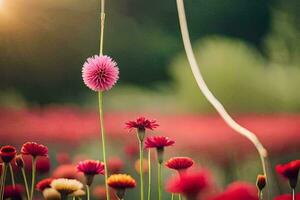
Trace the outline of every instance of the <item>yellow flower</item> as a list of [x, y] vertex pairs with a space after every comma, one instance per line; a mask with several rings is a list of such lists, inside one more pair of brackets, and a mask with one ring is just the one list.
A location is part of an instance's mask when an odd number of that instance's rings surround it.
[[51, 182], [51, 187], [59, 192], [63, 195], [68, 195], [73, 193], [74, 192], [83, 188], [83, 184], [80, 182], [74, 179], [72, 179], [58, 178], [60, 179], [56, 179]]
[[60, 193], [56, 190], [52, 188], [47, 188], [43, 190], [43, 195], [45, 199], [46, 200], [60, 200], [61, 198], [61, 197]]

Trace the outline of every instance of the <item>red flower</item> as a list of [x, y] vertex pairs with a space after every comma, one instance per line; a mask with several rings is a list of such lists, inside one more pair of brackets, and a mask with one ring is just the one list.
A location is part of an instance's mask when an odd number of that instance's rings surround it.
[[[285, 195], [281, 195], [274, 198], [274, 200], [291, 200], [292, 199], [292, 195], [290, 194], [283, 194]], [[300, 193], [299, 193], [295, 195], [295, 199], [300, 199]]]
[[22, 200], [22, 194], [24, 190], [24, 189], [22, 185], [17, 184], [16, 186], [15, 184], [15, 187], [11, 185], [5, 186], [4, 191], [4, 199], [21, 200]]
[[47, 178], [45, 179], [44, 179], [40, 181], [36, 184], [36, 189], [42, 192], [44, 189], [52, 187], [50, 186], [51, 182], [55, 179], [51, 178]]
[[224, 192], [216, 196], [209, 200], [258, 200], [257, 192], [257, 188], [253, 185], [248, 183], [240, 182], [235, 182], [231, 184], [230, 184]]
[[86, 160], [79, 162], [79, 163], [76, 168], [77, 168], [77, 171], [84, 173], [86, 175], [91, 175], [104, 174], [105, 167], [103, 162], [101, 162], [94, 160]]
[[126, 124], [126, 128], [130, 130], [134, 129], [135, 128], [139, 130], [144, 130], [148, 129], [152, 130], [158, 127], [159, 126], [156, 122], [156, 120], [151, 120], [147, 119], [144, 117], [140, 117], [135, 120], [137, 121], [128, 121]]
[[17, 152], [15, 147], [8, 145], [1, 147], [0, 152], [0, 156], [3, 161], [3, 162], [8, 163], [12, 161], [15, 157]]
[[171, 158], [167, 161], [165, 165], [169, 168], [172, 169], [180, 171], [185, 170], [191, 167], [194, 163], [192, 159], [188, 157], [175, 157]]
[[24, 155], [30, 155], [34, 157], [41, 156], [48, 156], [48, 148], [45, 146], [44, 145], [33, 142], [28, 142], [24, 144], [23, 145], [21, 149], [21, 153]]
[[153, 137], [148, 137], [145, 142], [145, 147], [148, 148], [154, 148], [161, 149], [167, 146], [170, 146], [174, 144], [176, 142], [168, 139], [170, 138], [163, 136], [155, 136]]
[[181, 177], [176, 177], [169, 180], [166, 187], [166, 190], [171, 193], [177, 193], [185, 195], [188, 199], [197, 199], [197, 196], [210, 185], [210, 182], [209, 175], [206, 171], [202, 170], [200, 171], [183, 174]]
[[297, 184], [299, 171], [300, 167], [300, 160], [295, 160], [285, 164], [281, 165], [277, 165], [276, 168], [277, 173], [278, 173], [285, 178], [287, 178], [289, 181], [291, 188], [295, 188]]
[[120, 173], [120, 172], [124, 166], [124, 164], [122, 160], [120, 158], [116, 157], [111, 157], [108, 161], [108, 169], [110, 174], [113, 174]]

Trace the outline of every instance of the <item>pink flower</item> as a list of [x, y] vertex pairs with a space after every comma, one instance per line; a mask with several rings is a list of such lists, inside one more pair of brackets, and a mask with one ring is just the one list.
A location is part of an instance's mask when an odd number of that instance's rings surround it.
[[144, 117], [140, 117], [135, 120], [137, 121], [128, 121], [126, 124], [126, 128], [130, 130], [130, 131], [135, 128], [139, 130], [142, 130], [143, 131], [147, 129], [152, 130], [158, 127], [159, 126], [156, 122], [156, 120], [151, 120], [147, 119]]
[[190, 173], [187, 173], [179, 177], [176, 177], [169, 180], [166, 187], [166, 190], [171, 193], [178, 193], [183, 195], [187, 197], [187, 199], [197, 199], [198, 195], [207, 188], [210, 184], [210, 180], [208, 172], [207, 172], [203, 170], [199, 171]]
[[253, 200], [258, 200], [257, 192], [257, 188], [253, 185], [248, 183], [242, 182], [235, 182], [231, 184], [230, 184], [224, 192], [210, 199], [211, 200]]
[[106, 91], [111, 89], [115, 84], [119, 78], [119, 70], [116, 62], [112, 60], [113, 59], [108, 56], [100, 56], [96, 55], [93, 57], [88, 58], [86, 62], [84, 64], [82, 70], [82, 74], [83, 80], [86, 86], [92, 90], [95, 91]]
[[167, 137], [163, 136], [155, 136], [153, 137], [148, 137], [145, 142], [145, 148], [154, 148], [161, 149], [165, 147], [173, 145], [176, 142], [171, 140]]
[[0, 152], [0, 156], [3, 161], [3, 162], [8, 163], [12, 161], [15, 157], [17, 152], [16, 153], [16, 148], [12, 146], [8, 145], [6, 146], [1, 147]]
[[180, 171], [180, 173], [189, 168], [194, 164], [194, 162], [191, 158], [187, 157], [175, 157], [171, 158], [167, 161], [165, 165], [167, 165], [165, 166], [171, 169], [178, 170], [179, 173]]
[[[274, 198], [274, 200], [291, 200], [292, 199], [292, 195], [290, 194], [283, 194], [285, 195], [281, 195]], [[295, 195], [295, 199], [300, 199], [300, 193], [299, 193]]]
[[76, 167], [78, 171], [84, 173], [86, 175], [91, 175], [104, 174], [105, 167], [103, 162], [101, 162], [93, 160], [85, 160], [85, 161], [78, 162], [80, 163]]
[[278, 173], [285, 178], [288, 179], [290, 184], [291, 188], [295, 188], [297, 184], [299, 171], [300, 167], [300, 160], [295, 160], [285, 164], [281, 165], [277, 165], [276, 168], [277, 173]]
[[41, 156], [48, 156], [48, 148], [45, 146], [44, 145], [33, 142], [28, 142], [24, 144], [23, 145], [21, 149], [21, 153], [24, 155], [30, 155], [34, 157]]
[[36, 189], [42, 192], [44, 189], [52, 187], [50, 186], [51, 182], [55, 179], [51, 178], [47, 178], [45, 179], [44, 179], [40, 181], [36, 184]]

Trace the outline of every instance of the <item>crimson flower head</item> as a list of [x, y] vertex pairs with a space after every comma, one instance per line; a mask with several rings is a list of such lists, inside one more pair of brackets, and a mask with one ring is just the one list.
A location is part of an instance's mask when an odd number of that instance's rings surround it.
[[281, 165], [277, 165], [276, 168], [277, 173], [284, 177], [284, 178], [288, 179], [290, 184], [291, 188], [295, 189], [297, 184], [299, 171], [300, 167], [300, 160], [295, 160], [285, 164]]
[[[290, 194], [283, 194], [285, 195], [281, 195], [274, 198], [274, 200], [291, 200], [292, 199], [292, 195]], [[299, 193], [295, 195], [295, 199], [300, 199], [300, 193]]]
[[3, 162], [8, 163], [12, 161], [15, 157], [17, 152], [15, 147], [8, 145], [1, 147], [0, 152], [0, 156]]
[[171, 158], [167, 161], [165, 165], [167, 165], [165, 166], [171, 169], [178, 170], [180, 172], [181, 172], [191, 167], [194, 163], [194, 162], [191, 158], [187, 157], [175, 157]]
[[80, 172], [84, 173], [86, 175], [91, 175], [104, 174], [105, 167], [103, 162], [101, 162], [94, 160], [84, 160], [86, 161], [81, 161], [77, 166], [77, 170]]
[[133, 129], [137, 129], [139, 131], [145, 131], [147, 129], [152, 130], [158, 127], [160, 125], [158, 124], [157, 124], [156, 120], [153, 120], [147, 119], [144, 117], [140, 117], [138, 118], [134, 121], [130, 121], [126, 122], [126, 128], [130, 130], [131, 131]]
[[51, 178], [47, 178], [45, 179], [44, 179], [40, 181], [36, 184], [36, 189], [39, 191], [43, 192], [46, 188], [50, 188], [51, 186], [51, 182], [55, 179]]
[[145, 142], [145, 147], [148, 148], [152, 148], [161, 149], [165, 147], [173, 145], [176, 142], [171, 140], [167, 137], [163, 136], [155, 136], [153, 137], [148, 137]]
[[23, 186], [18, 184], [14, 186], [12, 185], [5, 186], [4, 191], [4, 199], [23, 200], [21, 199], [23, 199], [22, 196], [23, 196], [22, 194], [24, 190]]
[[86, 62], [84, 64], [82, 70], [82, 77], [85, 85], [92, 90], [97, 92], [100, 91], [107, 91], [111, 89], [115, 84], [119, 78], [119, 69], [116, 62], [112, 60], [112, 58], [108, 56], [101, 56], [95, 55], [95, 56], [88, 58]]
[[200, 171], [192, 172], [184, 174], [183, 175], [179, 177], [171, 178], [168, 182], [166, 186], [166, 190], [171, 193], [178, 193], [183, 195], [187, 197], [187, 199], [192, 200], [197, 199], [198, 195], [203, 191], [208, 188], [210, 184], [210, 180], [209, 175], [206, 171], [202, 170]]
[[21, 153], [24, 155], [30, 155], [34, 157], [41, 156], [48, 156], [48, 148], [45, 146], [44, 145], [33, 142], [27, 142], [24, 144], [23, 145], [21, 149]]
[[253, 185], [248, 183], [242, 182], [235, 182], [231, 184], [230, 184], [224, 192], [216, 196], [209, 200], [258, 200], [257, 192], [257, 188]]

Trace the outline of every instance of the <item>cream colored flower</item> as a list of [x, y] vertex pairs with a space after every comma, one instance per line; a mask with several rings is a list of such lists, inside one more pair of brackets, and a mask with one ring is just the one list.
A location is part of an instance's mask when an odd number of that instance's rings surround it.
[[83, 184], [80, 182], [74, 179], [72, 179], [58, 178], [60, 179], [56, 179], [51, 182], [51, 187], [59, 192], [63, 195], [68, 195], [73, 193], [74, 192], [83, 188]]
[[80, 189], [81, 190], [78, 190], [74, 192], [73, 193], [72, 195], [76, 197], [81, 197], [86, 195], [84, 194], [86, 194], [84, 190]]
[[61, 200], [61, 194], [56, 190], [52, 188], [47, 188], [43, 190], [43, 195], [45, 199], [46, 200]]

